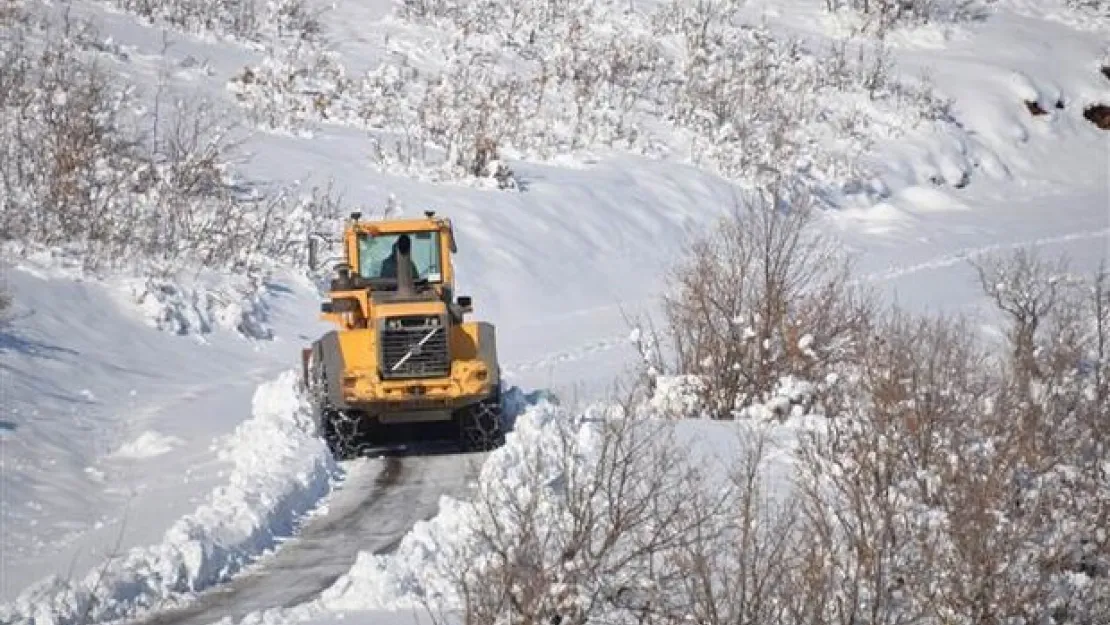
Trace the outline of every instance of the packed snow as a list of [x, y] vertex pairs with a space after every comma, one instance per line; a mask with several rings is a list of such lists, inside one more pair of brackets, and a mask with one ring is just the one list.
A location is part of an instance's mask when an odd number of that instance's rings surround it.
[[147, 430], [133, 440], [126, 443], [110, 455], [114, 458], [139, 459], [150, 458], [171, 452], [174, 448], [182, 444], [182, 440], [172, 436], [168, 436], [152, 430]]

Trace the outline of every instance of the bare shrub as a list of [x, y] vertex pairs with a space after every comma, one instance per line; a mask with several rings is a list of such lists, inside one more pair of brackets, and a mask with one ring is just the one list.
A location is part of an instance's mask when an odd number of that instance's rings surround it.
[[[1028, 350], [1016, 350], [1001, 364], [961, 320], [913, 319], [897, 312], [875, 327], [846, 371], [854, 383], [838, 387], [844, 395], [841, 413], [828, 421], [826, 432], [805, 437], [802, 448], [805, 534], [820, 538], [803, 545], [799, 596], [808, 596], [798, 617], [807, 622], [852, 623], [993, 623], [1024, 622], [1093, 623], [1110, 600], [1104, 526], [1110, 504], [1110, 481], [1089, 415], [1099, 411], [1095, 377], [1082, 354], [1098, 345], [1097, 298], [1084, 306], [1059, 289], [1052, 296], [1060, 308], [1044, 306], [1052, 273], [1029, 270], [1054, 265], [1030, 263], [1027, 252], [995, 265], [1003, 275], [1014, 277], [1001, 300], [1007, 310], [1036, 312], [1038, 330], [1029, 333], [1032, 315], [1012, 314], [1010, 336], [1034, 343], [1035, 377], [1028, 373]], [[1008, 306], [1015, 300], [1037, 306]]]
[[781, 377], [791, 375], [810, 380], [821, 380], [851, 355], [856, 335], [865, 329], [871, 310], [869, 299], [849, 285], [849, 266], [832, 241], [812, 228], [812, 206], [808, 193], [787, 198], [777, 186], [739, 197], [732, 214], [691, 245], [684, 259], [672, 273], [670, 293], [664, 297], [665, 335], [675, 356], [673, 366], [661, 368], [702, 378], [705, 409], [717, 418], [730, 418], [742, 405], [766, 400]]
[[[1007, 257], [990, 258], [979, 266], [984, 290], [1007, 317], [1011, 353], [1003, 383], [1007, 393], [999, 403], [1007, 412], [1006, 439], [1013, 449], [1022, 495], [1041, 494], [1040, 507], [1023, 502], [1026, 519], [1040, 524], [1043, 534], [1053, 536], [1052, 547], [1039, 554], [1041, 566], [1061, 576], [1078, 571], [1096, 580], [1087, 590], [1087, 600], [1103, 606], [1110, 604], [1110, 538], [1101, 529], [1110, 519], [1110, 468], [1105, 461], [1107, 451], [1106, 414], [1110, 414], [1107, 387], [1106, 347], [1110, 336], [1107, 311], [1109, 301], [1105, 264], [1088, 280], [1066, 273], [1067, 259], [1042, 260], [1029, 250], [1019, 250]], [[1066, 610], [1074, 619], [1089, 612], [1073, 599]]]
[[101, 0], [121, 9], [153, 21], [169, 24], [179, 30], [195, 33], [213, 33], [259, 42], [267, 35], [305, 39], [315, 39], [320, 35], [322, 28], [318, 15], [302, 0], [278, 0], [274, 3], [254, 0]]
[[826, 0], [825, 4], [828, 11], [833, 12], [847, 9], [858, 13], [862, 18], [861, 30], [881, 36], [885, 35], [895, 28], [919, 26], [932, 23], [956, 23], [982, 19], [993, 0]]
[[1007, 337], [1012, 351], [1011, 362], [1016, 377], [1025, 393], [1031, 392], [1030, 383], [1040, 375], [1041, 366], [1037, 338], [1042, 326], [1063, 302], [1067, 267], [1062, 261], [1051, 263], [1041, 260], [1033, 251], [1021, 249], [1008, 258], [993, 257], [974, 263], [984, 293], [991, 298], [997, 308], [1009, 317]]
[[443, 565], [442, 575], [456, 598], [463, 623], [572, 623], [580, 625], [617, 614], [633, 614], [653, 623], [677, 605], [672, 590], [682, 582], [684, 571], [672, 558], [698, 538], [714, 532], [712, 520], [722, 513], [723, 495], [698, 493], [702, 477], [666, 427], [639, 420], [603, 417], [592, 423], [560, 413], [545, 426], [555, 431], [540, 447], [505, 447], [496, 454], [513, 454], [524, 475], [509, 482], [485, 479], [473, 505], [472, 531], [461, 537], [462, 549]]
[[[449, 179], [491, 175], [479, 146], [492, 141], [503, 153], [512, 150], [538, 159], [603, 147], [632, 150], [649, 156], [678, 155], [731, 179], [758, 180], [793, 175], [818, 185], [833, 185], [862, 175], [855, 158], [876, 137], [895, 136], [924, 119], [943, 118], [947, 106], [925, 85], [913, 85], [893, 79], [887, 48], [859, 43], [816, 50], [808, 48], [800, 39], [785, 38], [763, 25], [746, 24], [741, 1], [717, 0], [694, 3], [666, 3], [646, 12], [630, 10], [620, 1], [551, 3], [534, 0], [510, 3], [477, 0], [461, 2], [405, 2], [399, 11], [404, 19], [446, 30], [449, 41], [431, 43], [448, 60], [444, 71], [421, 68], [405, 57], [387, 63], [351, 84], [341, 97], [328, 97], [327, 119], [350, 119], [353, 108], [364, 125], [400, 136], [379, 153], [384, 167], [437, 169]], [[836, 150], [815, 148], [830, 123], [844, 140]], [[897, 109], [898, 115], [868, 115], [865, 109]], [[671, 127], [666, 141], [652, 130]], [[272, 97], [260, 91], [246, 100]]]
[[0, 325], [7, 319], [7, 315], [13, 303], [13, 298], [6, 285], [0, 282]]
[[[354, 108], [354, 104], [344, 103], [350, 98], [353, 81], [348, 79], [335, 51], [326, 49], [322, 43], [315, 41], [297, 40], [267, 47], [266, 54], [260, 64], [248, 66], [229, 80], [229, 88], [249, 113], [255, 123], [268, 128], [297, 128], [312, 120], [344, 121], [343, 112]], [[347, 117], [354, 118], [353, 111]]]
[[[542, 2], [502, 3], [482, 1], [461, 5], [405, 3], [401, 12], [406, 18], [451, 26], [457, 30], [458, 43], [443, 50], [449, 61], [445, 70], [419, 73], [404, 62], [388, 64], [369, 74], [359, 87], [366, 122], [434, 146], [444, 153], [443, 166], [458, 177], [495, 177], [506, 181], [508, 173], [487, 165], [487, 145], [506, 146], [543, 157], [597, 145], [636, 144], [640, 133], [632, 112], [659, 79], [660, 49], [645, 29], [619, 30], [608, 27], [619, 19], [638, 20], [635, 15], [624, 15], [620, 2], [573, 2], [559, 8]], [[400, 74], [409, 79], [401, 83], [392, 78]]]
[[[679, 548], [676, 563], [683, 572], [678, 585], [672, 589], [679, 610], [671, 610], [663, 622], [687, 622], [692, 617], [694, 622], [716, 625], [739, 623], [770, 625], [794, 622], [790, 609], [794, 575], [799, 562], [796, 557], [798, 541], [813, 539], [798, 533], [802, 518], [798, 513], [797, 502], [792, 492], [781, 492], [785, 485], [772, 481], [768, 462], [771, 444], [764, 430], [752, 429], [737, 433], [742, 440], [729, 475], [728, 506], [714, 522], [714, 532], [697, 531], [688, 543]], [[690, 485], [695, 489], [713, 488], [710, 482]]]
[[[1098, 452], [1106, 455], [1110, 441], [1110, 271], [1104, 261], [1088, 287], [1087, 301], [1094, 320], [1093, 341], [1088, 345], [1093, 347], [1093, 356], [1091, 363], [1094, 380], [1094, 405], [1088, 416], [1091, 420], [1089, 429], [1100, 434], [1096, 439], [1099, 446]], [[1101, 421], [1096, 415], [1101, 415]]]
[[0, 183], [4, 200], [0, 221], [0, 237], [7, 239], [33, 239], [50, 244], [87, 236], [98, 240], [112, 235], [107, 219], [115, 194], [126, 185], [127, 153], [135, 145], [126, 140], [119, 106], [128, 104], [128, 92], [112, 85], [107, 74], [93, 62], [80, 59], [70, 41], [57, 35], [40, 47], [28, 39], [25, 28], [12, 32], [0, 51], [4, 87], [0, 105], [6, 112], [1, 129], [5, 138]]
[[[1110, 561], [1105, 528], [1110, 520], [1110, 477], [1105, 452], [1105, 355], [1108, 299], [1105, 270], [1081, 287], [1058, 290], [1059, 305], [1041, 317], [1033, 336], [1038, 373], [1027, 391], [1011, 358], [999, 359], [969, 323], [959, 318], [919, 317], [896, 310], [849, 318], [851, 347], [808, 373], [836, 372], [844, 380], [828, 390], [827, 419], [804, 429], [793, 457], [796, 473], [790, 483], [774, 479], [770, 438], [751, 420], [731, 472], [679, 448], [671, 430], [657, 421], [614, 419], [611, 413], [591, 413], [592, 418], [548, 415], [559, 436], [499, 450], [524, 471], [507, 480], [486, 479], [472, 510], [478, 519], [440, 570], [467, 623], [635, 622], [648, 624], [729, 623], [851, 625], [970, 625], [1053, 622], [1062, 625], [1095, 625], [1110, 606]], [[722, 239], [761, 270], [697, 274], [736, 278], [699, 291], [703, 305], [690, 323], [723, 317], [722, 308], [745, 293], [793, 293], [785, 302], [804, 301], [812, 290], [782, 290], [826, 273], [778, 273], [788, 259], [824, 258], [804, 230], [768, 213], [762, 225], [745, 222], [763, 246]], [[692, 411], [653, 399], [645, 404], [626, 404], [618, 414], [667, 419], [689, 417]], [[750, 316], [778, 313], [779, 324], [824, 322], [816, 315], [794, 316], [760, 298], [751, 299]], [[1045, 274], [1020, 271], [1028, 257], [1018, 256], [1004, 274], [1027, 276], [1012, 287], [1033, 296]], [[694, 378], [712, 380], [710, 366], [694, 360]], [[687, 267], [708, 268], [704, 253], [692, 256]], [[697, 385], [670, 388], [666, 392], [700, 392]], [[755, 395], [738, 398], [746, 406], [762, 400]], [[494, 473], [505, 457], [491, 459]], [[792, 376], [787, 357], [778, 363]]]
[[928, 560], [939, 537], [927, 513], [942, 494], [936, 466], [948, 463], [953, 434], [980, 404], [984, 385], [980, 372], [984, 356], [973, 348], [967, 328], [941, 320], [917, 320], [895, 313], [866, 336], [852, 365], [855, 380], [841, 413], [828, 421], [826, 431], [805, 437], [800, 453], [806, 534], [815, 538], [801, 545], [804, 576], [797, 580], [803, 590], [794, 608], [797, 618], [807, 622], [848, 623], [886, 623], [917, 622], [929, 614], [929, 604], [917, 602], [909, 591], [917, 587], [934, 587], [918, 577], [935, 568]]
[[236, 156], [235, 132], [207, 102], [192, 102], [159, 92], [153, 112], [141, 114], [136, 95], [99, 66], [96, 56], [83, 53], [72, 32], [87, 33], [91, 25], [66, 21], [63, 31], [48, 25], [42, 32], [26, 22], [7, 32], [0, 42], [0, 105], [4, 112], [0, 125], [0, 240], [68, 249], [80, 255], [89, 269], [139, 263], [146, 270], [176, 270], [182, 265], [253, 270], [270, 263], [291, 260], [290, 248], [323, 220], [338, 216], [334, 198], [300, 198], [290, 188], [263, 194], [236, 181], [231, 167]]

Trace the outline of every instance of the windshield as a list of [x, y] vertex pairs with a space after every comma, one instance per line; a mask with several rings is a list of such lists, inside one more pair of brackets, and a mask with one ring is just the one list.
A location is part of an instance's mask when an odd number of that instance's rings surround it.
[[422, 232], [394, 233], [374, 235], [363, 233], [358, 238], [359, 265], [358, 270], [360, 276], [367, 279], [384, 278], [396, 279], [396, 268], [395, 245], [401, 236], [407, 236], [411, 244], [410, 258], [413, 264], [414, 279], [418, 280], [422, 279], [432, 282], [442, 281], [438, 231], [423, 231]]

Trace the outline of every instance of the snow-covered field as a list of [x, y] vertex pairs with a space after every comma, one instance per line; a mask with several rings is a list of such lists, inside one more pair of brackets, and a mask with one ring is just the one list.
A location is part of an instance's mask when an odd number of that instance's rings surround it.
[[[101, 622], [176, 605], [240, 572], [295, 533], [314, 512], [322, 515], [348, 469], [334, 464], [312, 432], [292, 381], [300, 347], [320, 332], [317, 290], [303, 272], [280, 267], [259, 283], [217, 272], [192, 272], [153, 282], [133, 273], [89, 272], [58, 251], [20, 255], [10, 248], [0, 282], [15, 298], [0, 337], [0, 621], [26, 623]], [[162, 85], [217, 102], [220, 112], [249, 130], [238, 175], [260, 184], [333, 184], [347, 206], [380, 215], [390, 202], [401, 215], [433, 208], [456, 223], [460, 291], [473, 295], [478, 315], [497, 324], [504, 373], [525, 392], [551, 390], [565, 407], [601, 400], [637, 366], [629, 318], [654, 312], [668, 271], [689, 240], [731, 209], [732, 186], [721, 174], [747, 184], [750, 164], [731, 157], [767, 149], [763, 143], [708, 138], [693, 121], [671, 123], [664, 100], [627, 109], [636, 140], [612, 116], [620, 106], [591, 95], [607, 107], [574, 130], [569, 100], [547, 100], [532, 124], [497, 118], [511, 138], [498, 147], [518, 188], [500, 191], [493, 182], [444, 171], [435, 140], [427, 163], [384, 157], [421, 105], [423, 83], [411, 78], [393, 91], [376, 91], [356, 80], [385, 62], [426, 72], [459, 66], [455, 7], [485, 3], [405, 3], [454, 17], [404, 18], [394, 3], [372, 0], [318, 5], [329, 65], [290, 81], [301, 93], [228, 86], [244, 69], [291, 58], [303, 64], [323, 53], [308, 46], [298, 54], [222, 34], [159, 27], [122, 9], [126, 2], [25, 3], [30, 10], [55, 14], [63, 5], [99, 24], [105, 68], [149, 97]], [[859, 279], [914, 310], [965, 312], [988, 329], [998, 324], [967, 260], [1023, 246], [1071, 256], [1073, 269], [1088, 273], [1110, 257], [1110, 134], [1082, 117], [1091, 104], [1110, 104], [1110, 18], [1104, 1], [1082, 11], [1060, 1], [995, 0], [975, 19], [895, 27], [886, 40], [890, 76], [911, 81], [927, 75], [936, 101], [950, 102], [942, 114], [922, 117], [919, 99], [820, 89], [793, 139], [804, 145], [782, 162], [787, 170], [812, 161], [820, 197], [828, 201], [818, 221], [856, 256]], [[350, 571], [317, 597], [298, 607], [262, 610], [245, 620], [329, 622], [351, 611], [372, 622], [427, 621], [422, 601], [452, 601], [435, 571], [466, 549], [476, 513], [463, 501], [447, 498], [437, 518], [418, 523], [390, 555], [359, 554]], [[861, 19], [848, 8], [832, 16], [819, 0], [752, 0], [738, 13], [819, 50], [852, 32]], [[553, 427], [577, 413], [541, 402], [525, 411], [518, 431], [480, 474], [480, 488], [526, 488]], [[463, 38], [463, 49], [489, 54], [495, 68], [534, 72], [533, 60], [504, 43], [525, 35], [493, 32]], [[692, 448], [734, 455], [738, 425], [699, 422], [678, 433]], [[662, 3], [594, 3], [596, 38], [612, 31], [626, 5], [635, 29]], [[857, 170], [822, 155], [861, 152]], [[800, 420], [771, 435], [787, 447]], [[778, 457], [774, 476], [789, 473], [789, 462]], [[567, 50], [553, 46], [551, 60], [568, 58]], [[335, 99], [313, 109], [317, 92]], [[1035, 102], [1045, 114], [1032, 116], [1026, 102]], [[361, 118], [352, 102], [374, 110]], [[336, 75], [355, 81], [340, 90]]]

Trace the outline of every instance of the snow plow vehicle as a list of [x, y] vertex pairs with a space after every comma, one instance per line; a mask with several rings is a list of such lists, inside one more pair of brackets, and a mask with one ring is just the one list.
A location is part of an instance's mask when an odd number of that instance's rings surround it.
[[[505, 441], [501, 417], [501, 379], [493, 324], [465, 319], [473, 310], [470, 296], [456, 296], [452, 258], [457, 249], [451, 221], [427, 211], [422, 218], [361, 221], [361, 214], [353, 212], [344, 229], [342, 240], [343, 260], [335, 265], [327, 300], [321, 304], [321, 318], [338, 326], [303, 349], [303, 381], [314, 409], [317, 425], [337, 458], [348, 458], [388, 442], [422, 442], [454, 437], [466, 451], [490, 450]], [[310, 265], [317, 266], [315, 240], [309, 242]]]

